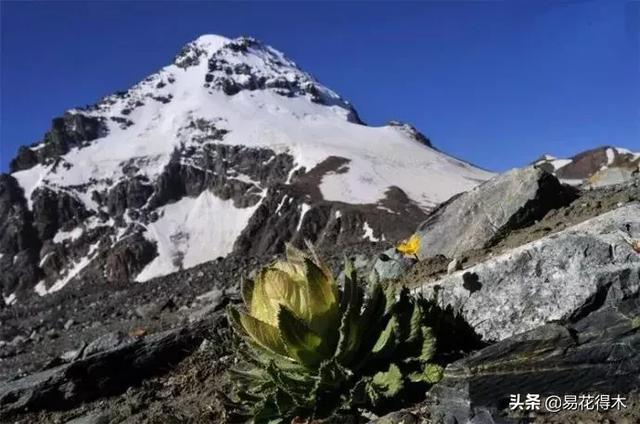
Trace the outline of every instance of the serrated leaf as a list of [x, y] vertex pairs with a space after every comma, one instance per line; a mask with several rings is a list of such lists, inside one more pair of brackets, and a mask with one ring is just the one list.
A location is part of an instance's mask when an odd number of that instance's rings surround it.
[[340, 385], [348, 380], [352, 375], [351, 371], [334, 360], [328, 360], [322, 362], [319, 368], [318, 375], [319, 379], [317, 385], [325, 389], [328, 388], [332, 388]]
[[422, 335], [422, 327], [423, 317], [422, 312], [418, 303], [419, 302], [413, 302], [413, 309], [410, 321], [410, 327], [409, 336], [407, 341], [411, 342], [419, 339]]
[[364, 295], [363, 291], [355, 279], [345, 277], [345, 284], [343, 294], [343, 299], [346, 304], [346, 309], [343, 314], [340, 324], [338, 342], [334, 357], [341, 363], [349, 363], [352, 356], [356, 351], [361, 339], [361, 329], [362, 323], [360, 319], [360, 312]]
[[268, 378], [264, 370], [255, 367], [247, 370], [243, 370], [236, 368], [232, 368], [228, 369], [229, 374], [233, 377], [233, 381], [241, 383], [246, 382], [250, 382], [255, 383], [259, 382], [264, 381]]
[[422, 349], [421, 350], [420, 359], [425, 362], [431, 360], [435, 354], [436, 348], [436, 339], [431, 328], [426, 326], [422, 326], [421, 330], [423, 341]]
[[410, 373], [409, 377], [410, 381], [415, 382], [422, 382], [430, 384], [434, 384], [438, 382], [442, 379], [444, 370], [442, 366], [435, 364], [427, 363], [421, 372]]
[[352, 262], [347, 258], [345, 258], [344, 277], [344, 285], [340, 301], [341, 305], [340, 310], [344, 314], [350, 306], [357, 302], [360, 293], [359, 286], [357, 283], [357, 277]]
[[278, 315], [278, 327], [287, 352], [300, 363], [308, 368], [315, 369], [320, 363], [324, 359], [321, 351], [322, 345], [322, 339], [314, 332], [301, 320], [297, 318], [293, 312], [286, 307], [282, 306]]
[[380, 354], [385, 355], [394, 350], [397, 345], [397, 331], [398, 323], [395, 316], [392, 316], [389, 320], [385, 328], [380, 335], [371, 351], [375, 354]]
[[366, 405], [368, 397], [367, 390], [371, 380], [371, 376], [367, 377], [363, 377], [355, 383], [349, 393], [349, 404], [350, 404], [356, 407], [363, 407]]
[[392, 284], [388, 284], [384, 291], [385, 297], [385, 309], [384, 314], [390, 314], [396, 304], [397, 287]]
[[275, 398], [264, 402], [256, 407], [256, 412], [251, 422], [253, 424], [279, 424], [284, 423], [284, 420], [281, 418], [275, 402]]
[[284, 390], [277, 390], [274, 398], [276, 406], [280, 415], [287, 415], [291, 410], [295, 408], [296, 404], [293, 398]]
[[272, 362], [265, 370], [266, 374], [270, 377], [272, 382], [278, 387], [285, 390], [288, 390], [292, 396], [297, 395], [297, 397], [309, 395], [308, 394], [311, 388], [315, 385], [316, 379], [304, 374], [288, 372], [279, 368]]
[[424, 371], [425, 379], [426, 383], [434, 384], [438, 382], [442, 379], [444, 370], [442, 366], [435, 364], [427, 364]]
[[348, 382], [351, 377], [351, 372], [334, 360], [324, 361], [320, 366], [318, 374], [319, 378], [313, 390], [313, 398], [315, 401], [314, 418], [324, 418], [329, 416], [339, 407], [342, 401], [341, 396], [343, 391], [342, 389]]
[[403, 376], [398, 366], [392, 363], [389, 367], [388, 371], [376, 373], [368, 385], [367, 392], [371, 400], [374, 405], [378, 402], [380, 398], [392, 398], [400, 393], [403, 388]]
[[352, 354], [355, 348], [356, 338], [353, 334], [357, 334], [357, 322], [353, 317], [353, 309], [350, 307], [342, 317], [339, 330], [339, 336], [337, 346], [334, 355], [335, 359], [342, 363], [349, 363], [349, 358]]
[[264, 400], [264, 398], [256, 394], [251, 393], [245, 390], [241, 390], [236, 393], [240, 401], [243, 403], [249, 404], [254, 403], [254, 404], [260, 402]]

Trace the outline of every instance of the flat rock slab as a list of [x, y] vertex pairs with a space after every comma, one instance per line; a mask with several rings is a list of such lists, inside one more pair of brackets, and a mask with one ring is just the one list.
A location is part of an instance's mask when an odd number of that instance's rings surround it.
[[450, 305], [461, 314], [480, 336], [487, 341], [498, 341], [529, 330], [549, 322], [564, 320], [575, 320], [601, 307], [615, 305], [623, 299], [636, 295], [640, 292], [640, 254], [636, 253], [629, 243], [629, 239], [640, 239], [640, 205], [635, 202], [559, 232], [519, 247], [469, 268], [433, 281], [425, 282], [412, 290], [430, 298], [437, 292], [438, 303], [442, 306]]
[[510, 171], [493, 178], [469, 191], [454, 197], [433, 211], [419, 227], [417, 233], [421, 239], [421, 246], [417, 255], [421, 259], [441, 254], [451, 258], [470, 249], [481, 248], [490, 244], [507, 231], [525, 226], [544, 216], [549, 210], [562, 207], [576, 198], [576, 190], [563, 185], [552, 175], [540, 169], [528, 167]]
[[165, 371], [197, 348], [213, 328], [223, 323], [225, 317], [223, 313], [217, 313], [186, 326], [150, 335], [143, 338], [126, 338], [106, 336], [98, 340], [100, 348], [73, 362], [39, 372], [14, 381], [0, 382], [0, 420], [9, 417], [13, 414], [28, 410], [32, 411], [41, 409], [58, 410], [73, 407], [83, 402], [106, 396], [118, 394], [147, 377]]
[[[624, 396], [640, 389], [640, 296], [622, 302], [616, 307], [605, 307], [572, 324], [548, 324], [499, 342], [451, 364], [445, 370], [443, 380], [433, 387], [428, 394], [427, 404], [436, 422], [461, 423], [471, 422], [481, 424], [522, 422], [528, 411], [510, 411], [509, 404], [511, 395], [519, 395], [524, 400], [527, 394], [539, 394], [542, 401], [549, 396], [556, 396], [590, 394], [594, 395]], [[543, 407], [535, 414], [544, 413]]]

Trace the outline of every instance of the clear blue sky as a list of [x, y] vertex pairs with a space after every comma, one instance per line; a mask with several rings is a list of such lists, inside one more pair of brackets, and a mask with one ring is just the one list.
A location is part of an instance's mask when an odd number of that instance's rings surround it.
[[395, 118], [414, 124], [442, 150], [495, 171], [529, 163], [544, 152], [565, 156], [605, 143], [640, 150], [640, 2], [609, 1], [533, 2], [308, 3], [100, 2], [1, 2], [1, 55], [0, 170], [5, 171], [18, 146], [40, 140], [53, 118], [69, 108], [93, 103], [102, 96], [126, 88], [171, 61], [182, 45], [205, 32], [228, 36], [251, 35], [284, 52], [308, 72], [352, 102], [367, 123], [378, 125]]

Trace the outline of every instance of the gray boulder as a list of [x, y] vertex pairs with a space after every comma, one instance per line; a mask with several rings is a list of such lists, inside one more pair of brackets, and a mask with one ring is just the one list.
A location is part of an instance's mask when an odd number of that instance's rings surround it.
[[379, 255], [373, 262], [373, 266], [372, 266], [380, 280], [389, 280], [398, 278], [405, 274], [407, 270], [411, 268], [415, 264], [416, 260], [399, 252], [394, 248], [390, 248]]
[[429, 298], [437, 292], [438, 301], [442, 306], [450, 305], [463, 316], [484, 340], [498, 341], [553, 321], [578, 318], [604, 306], [614, 306], [623, 299], [640, 293], [640, 255], [633, 250], [629, 241], [640, 239], [640, 204], [634, 203], [622, 207], [559, 232], [511, 250], [471, 267], [434, 281], [427, 281], [413, 289]]
[[418, 228], [417, 233], [421, 239], [421, 246], [417, 256], [421, 259], [441, 254], [452, 258], [466, 250], [487, 246], [498, 240], [508, 231], [526, 226], [543, 217], [548, 211], [568, 204], [577, 197], [575, 189], [563, 185], [552, 175], [540, 169], [528, 167], [520, 169], [515, 169], [500, 175], [462, 194], [455, 196], [434, 210]]

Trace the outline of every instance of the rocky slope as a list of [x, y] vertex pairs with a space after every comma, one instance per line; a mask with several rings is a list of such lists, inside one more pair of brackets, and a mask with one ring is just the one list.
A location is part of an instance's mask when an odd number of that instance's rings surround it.
[[278, 51], [251, 38], [228, 39], [207, 34], [186, 45], [172, 63], [127, 90], [105, 97], [95, 105], [73, 109], [56, 119], [41, 141], [21, 148], [11, 164], [11, 175], [0, 175], [0, 289], [7, 305], [31, 296], [53, 293], [74, 281], [108, 283], [149, 280], [235, 253], [259, 256], [280, 252], [285, 241], [300, 242], [304, 237], [325, 246], [399, 239], [409, 234], [435, 205], [493, 175], [433, 149], [429, 140], [409, 125], [393, 122], [383, 127], [369, 127], [361, 122], [354, 108], [332, 91], [321, 84]]
[[[432, 389], [423, 403], [381, 419], [376, 423], [461, 422], [501, 423], [534, 422], [635, 422], [640, 418], [639, 343], [640, 257], [630, 242], [640, 238], [640, 179], [591, 190], [567, 191], [563, 202], [545, 202], [556, 197], [547, 175], [530, 167], [502, 175], [454, 199], [462, 208], [478, 196], [488, 199], [495, 188], [520, 182], [522, 196], [509, 196], [500, 207], [485, 205], [489, 212], [506, 215], [497, 239], [492, 233], [475, 233], [453, 257], [422, 251], [419, 261], [411, 260], [395, 267], [395, 257], [376, 254], [385, 244], [372, 249], [363, 244], [346, 251], [364, 273], [374, 266], [425, 296], [437, 290], [440, 301], [462, 315], [476, 334], [473, 350], [446, 367], [444, 379]], [[14, 339], [3, 347], [3, 374], [10, 379], [0, 384], [0, 418], [21, 423], [93, 423], [220, 422], [222, 415], [217, 392], [228, 390], [230, 383], [224, 371], [234, 361], [222, 317], [225, 303], [237, 300], [237, 280], [255, 270], [260, 260], [232, 256], [158, 279], [148, 285], [78, 285], [39, 299], [28, 307], [20, 303], [1, 312], [3, 339]], [[588, 394], [624, 395], [627, 408], [553, 413], [543, 409], [533, 412], [508, 409], [510, 394], [540, 393], [543, 397]], [[456, 215], [439, 211], [428, 217], [432, 225], [444, 225]], [[329, 248], [321, 253], [330, 259], [336, 273], [343, 253]], [[484, 222], [485, 213], [468, 216], [473, 229]], [[457, 246], [454, 234], [441, 245]], [[537, 199], [543, 207], [531, 208], [530, 199]]]

